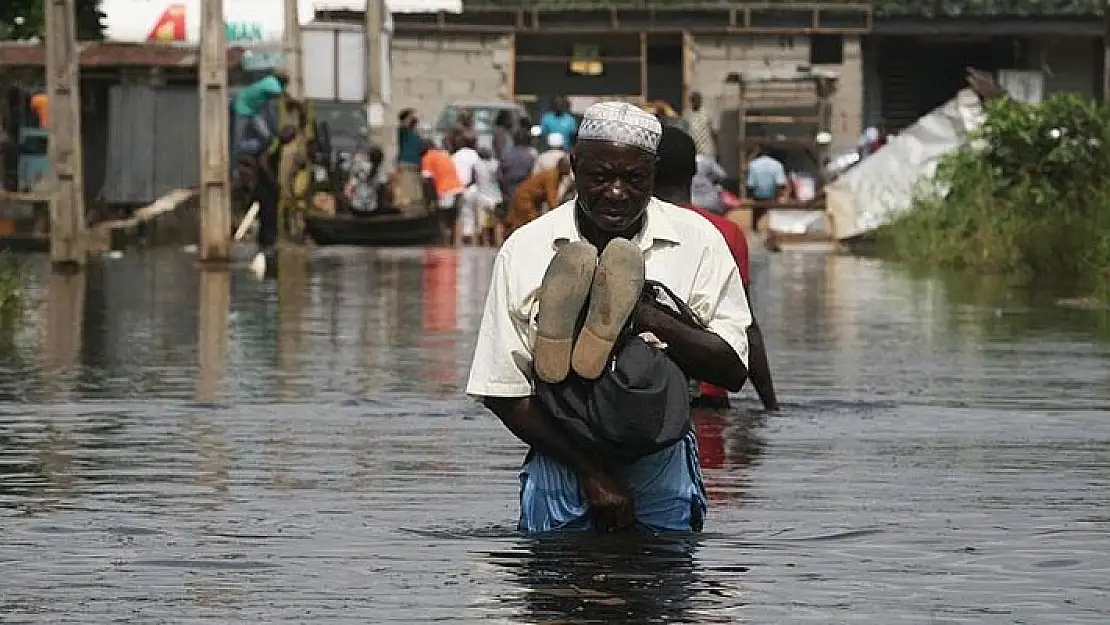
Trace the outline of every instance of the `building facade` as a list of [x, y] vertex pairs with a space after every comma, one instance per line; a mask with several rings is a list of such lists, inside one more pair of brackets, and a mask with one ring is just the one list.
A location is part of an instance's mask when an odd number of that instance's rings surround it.
[[[395, 16], [392, 89], [394, 107], [413, 106], [430, 122], [446, 104], [456, 100], [503, 99], [537, 103], [541, 109], [554, 94], [569, 95], [586, 104], [590, 97], [618, 97], [665, 102], [680, 110], [691, 92], [700, 92], [713, 111], [723, 113], [735, 106], [735, 95], [725, 80], [730, 73], [815, 67], [836, 72], [840, 78], [832, 102], [832, 131], [835, 146], [853, 145], [863, 127], [882, 119], [894, 130], [901, 129], [952, 97], [963, 85], [967, 66], [989, 71], [1024, 70], [1040, 74], [1043, 97], [1063, 90], [1099, 98], [1103, 89], [1103, 23], [1097, 3], [987, 5], [970, 1], [941, 14], [935, 3], [795, 4], [734, 5], [676, 9], [612, 8], [620, 3], [598, 2], [592, 10], [576, 3], [573, 9], [533, 3], [526, 9], [513, 8], [511, 2], [478, 5], [475, 0], [459, 14]], [[591, 61], [601, 62], [605, 70], [591, 73]], [[567, 69], [578, 62], [586, 71]]]

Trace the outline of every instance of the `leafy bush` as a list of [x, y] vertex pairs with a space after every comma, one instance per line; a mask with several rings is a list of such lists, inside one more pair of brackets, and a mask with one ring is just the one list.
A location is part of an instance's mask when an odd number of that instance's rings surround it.
[[975, 133], [971, 144], [945, 157], [937, 168], [936, 184], [949, 191], [943, 198], [935, 193], [921, 195], [912, 211], [879, 232], [880, 247], [890, 256], [942, 266], [963, 267], [1008, 274], [1026, 280], [1045, 277], [1098, 291], [1110, 282], [1110, 107], [1073, 94], [1059, 94], [1034, 107], [1004, 98], [988, 104], [985, 122]]

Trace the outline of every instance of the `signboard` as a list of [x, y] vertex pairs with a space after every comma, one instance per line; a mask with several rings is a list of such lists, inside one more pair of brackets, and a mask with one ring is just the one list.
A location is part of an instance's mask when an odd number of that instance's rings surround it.
[[260, 48], [255, 50], [246, 50], [242, 56], [241, 63], [243, 69], [249, 71], [265, 71], [279, 69], [284, 67], [284, 53], [280, 50]]
[[[104, 14], [105, 38], [110, 41], [135, 42], [199, 43], [202, 0], [102, 0], [100, 9]], [[228, 46], [245, 47], [280, 44], [284, 28], [283, 2], [272, 0], [224, 0], [225, 26]], [[301, 1], [297, 17], [303, 25], [313, 19], [313, 6], [311, 2]]]
[[601, 61], [601, 53], [599, 45], [573, 43], [572, 59], [570, 62], [570, 71], [577, 74], [591, 76], [598, 76], [603, 73], [604, 67]]

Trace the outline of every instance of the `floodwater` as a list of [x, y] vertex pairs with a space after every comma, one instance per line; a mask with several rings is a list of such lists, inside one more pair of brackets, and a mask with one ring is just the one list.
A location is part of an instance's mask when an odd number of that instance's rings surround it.
[[0, 345], [0, 617], [4, 623], [856, 623], [1110, 623], [1110, 391], [1106, 318], [979, 283], [923, 277], [871, 260], [796, 251], [755, 259], [754, 301], [769, 344], [784, 411], [761, 416], [749, 390], [734, 414], [698, 420], [712, 504], [706, 533], [699, 537], [526, 539], [514, 533], [518, 470], [524, 449], [493, 417], [460, 395], [492, 260], [488, 250], [324, 251], [282, 258], [280, 281], [258, 282], [243, 269], [202, 275], [184, 253], [133, 254], [91, 269], [86, 278], [37, 274], [26, 324]]

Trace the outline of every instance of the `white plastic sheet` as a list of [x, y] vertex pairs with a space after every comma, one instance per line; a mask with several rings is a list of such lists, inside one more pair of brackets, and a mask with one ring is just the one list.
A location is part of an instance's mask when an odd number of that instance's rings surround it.
[[885, 146], [825, 187], [828, 211], [835, 240], [843, 240], [865, 234], [889, 222], [909, 209], [920, 184], [933, 179], [940, 157], [966, 144], [970, 133], [982, 123], [984, 112], [978, 96], [971, 89], [963, 89], [952, 100], [932, 111], [901, 133], [891, 137]]

